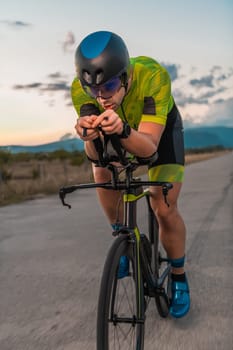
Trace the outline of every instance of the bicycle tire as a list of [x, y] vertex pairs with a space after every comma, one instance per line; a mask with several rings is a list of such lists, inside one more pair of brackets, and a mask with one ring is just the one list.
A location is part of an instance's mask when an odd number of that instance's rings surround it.
[[[139, 274], [139, 278], [135, 277], [134, 243], [130, 242], [127, 234], [122, 234], [116, 238], [111, 247], [105, 263], [100, 288], [97, 316], [97, 350], [120, 350], [125, 349], [140, 350], [144, 349], [144, 295], [141, 274]], [[117, 273], [120, 256], [125, 255], [129, 258], [130, 266], [130, 276], [118, 280]], [[131, 339], [127, 340], [127, 347], [124, 340], [128, 334]], [[136, 322], [138, 319], [143, 320], [141, 323]], [[123, 296], [123, 293], [129, 293], [130, 295]], [[129, 345], [132, 340], [132, 346]], [[130, 305], [124, 305], [128, 303]]]
[[[165, 268], [167, 267], [168, 263], [164, 261], [165, 262], [162, 261], [161, 256], [161, 248], [159, 242], [159, 229], [157, 220], [155, 216], [153, 218], [153, 223], [152, 227], [153, 231], [152, 258], [152, 270], [154, 274], [156, 279], [158, 279], [162, 274]], [[164, 282], [162, 286], [163, 292], [160, 294], [157, 293], [155, 296], [155, 301], [158, 312], [161, 317], [165, 318], [167, 317], [169, 313], [170, 301], [170, 284], [171, 286], [170, 277], [170, 272], [169, 272], [166, 277]]]

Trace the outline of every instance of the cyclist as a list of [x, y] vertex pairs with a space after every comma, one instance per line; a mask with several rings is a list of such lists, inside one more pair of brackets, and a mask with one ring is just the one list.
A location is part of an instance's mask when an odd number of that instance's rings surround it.
[[[87, 156], [93, 163], [93, 174], [96, 182], [110, 181], [110, 171], [103, 167], [95, 166], [98, 161], [98, 153], [95, 146], [95, 139], [101, 137], [100, 127], [105, 134], [118, 134], [121, 140], [122, 147], [135, 156], [148, 159], [158, 150], [158, 158], [148, 170], [149, 179], [155, 181], [167, 181], [173, 183], [173, 188], [169, 193], [169, 208], [164, 202], [161, 188], [151, 188], [151, 205], [159, 223], [161, 241], [171, 262], [172, 268], [172, 299], [169, 313], [176, 318], [182, 317], [189, 311], [190, 305], [189, 288], [186, 274], [184, 270], [185, 252], [185, 225], [177, 207], [177, 201], [181, 189], [184, 173], [184, 153], [182, 120], [171, 93], [171, 82], [168, 72], [154, 59], [143, 56], [130, 58], [125, 44], [121, 37], [109, 31], [97, 31], [84, 38], [76, 49], [75, 60], [77, 76], [73, 80], [71, 91], [73, 104], [79, 117], [75, 126], [78, 135], [85, 143], [85, 149]], [[115, 222], [123, 222], [120, 214], [116, 219], [116, 212], [121, 212], [115, 203], [120, 203], [121, 192], [98, 189], [97, 192], [99, 200], [107, 217], [114, 228]], [[128, 259], [122, 256], [117, 277], [121, 278], [127, 275], [128, 265]]]

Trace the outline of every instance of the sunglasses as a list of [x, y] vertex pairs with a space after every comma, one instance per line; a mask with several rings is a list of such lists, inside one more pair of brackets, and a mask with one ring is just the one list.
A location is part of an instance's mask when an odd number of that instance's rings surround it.
[[113, 78], [109, 80], [105, 83], [97, 86], [98, 85], [94, 86], [82, 85], [83, 88], [87, 94], [94, 98], [99, 98], [97, 97], [106, 98], [104, 99], [110, 98], [121, 88], [122, 84], [121, 78], [119, 77], [113, 77]]

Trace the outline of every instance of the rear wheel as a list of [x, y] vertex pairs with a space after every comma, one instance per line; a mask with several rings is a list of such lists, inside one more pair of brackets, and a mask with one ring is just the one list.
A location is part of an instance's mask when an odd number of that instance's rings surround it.
[[[141, 275], [135, 276], [134, 245], [134, 243], [128, 241], [128, 235], [125, 234], [118, 237], [113, 244], [107, 257], [104, 269], [101, 283], [98, 307], [97, 324], [97, 350], [121, 350], [125, 349], [134, 350], [143, 350], [144, 346], [144, 296]], [[118, 280], [117, 276], [120, 256], [127, 256], [129, 260], [129, 275]]]

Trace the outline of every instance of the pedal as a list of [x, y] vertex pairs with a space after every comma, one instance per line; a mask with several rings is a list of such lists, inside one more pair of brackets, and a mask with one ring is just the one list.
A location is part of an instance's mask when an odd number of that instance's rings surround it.
[[119, 235], [119, 230], [115, 230], [112, 232], [112, 236], [116, 237], [117, 236]]

